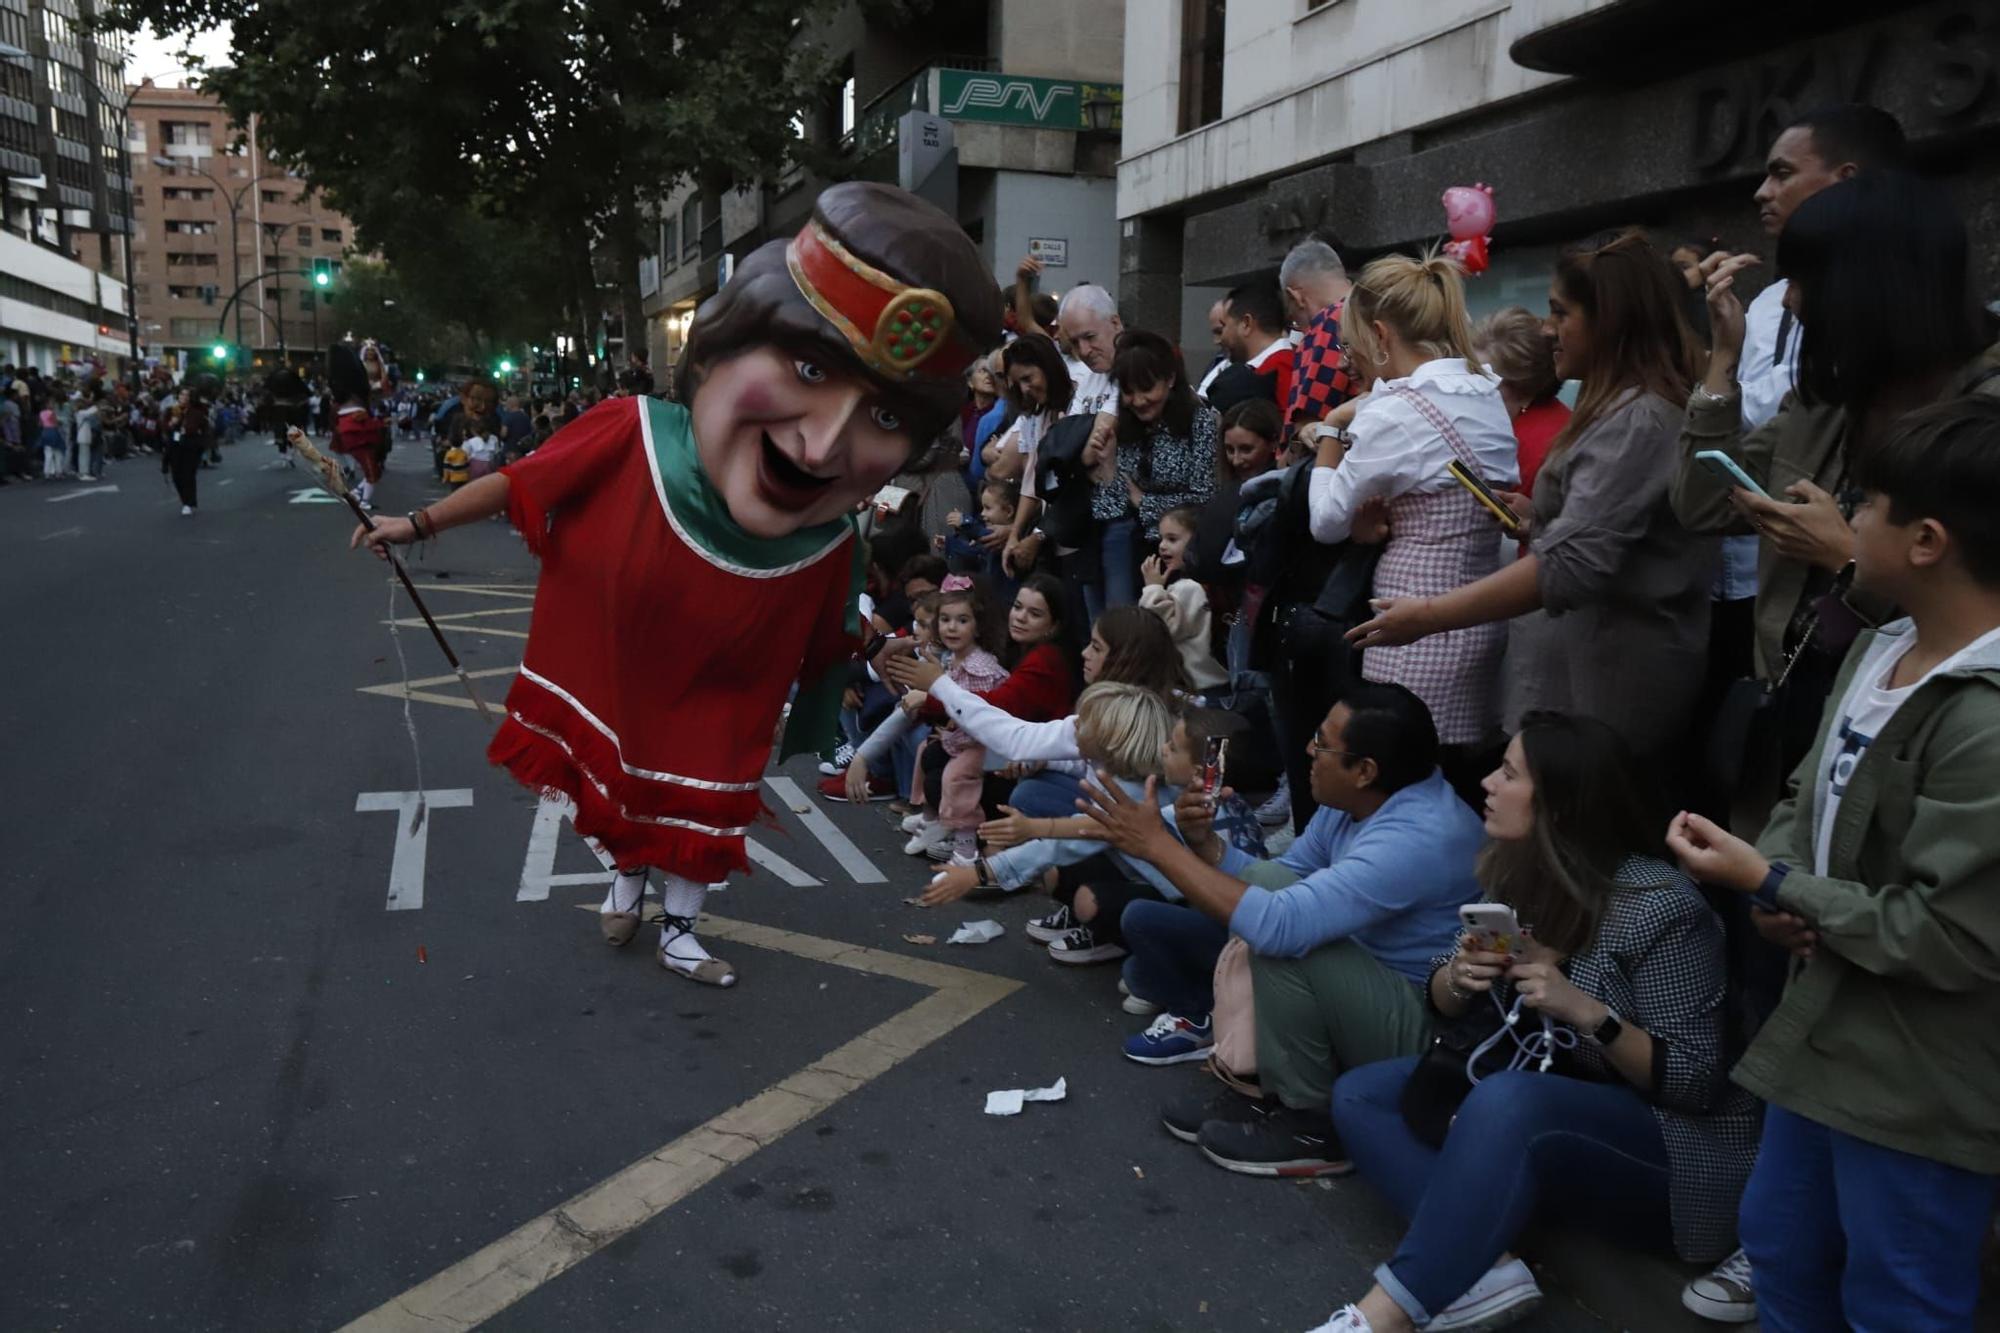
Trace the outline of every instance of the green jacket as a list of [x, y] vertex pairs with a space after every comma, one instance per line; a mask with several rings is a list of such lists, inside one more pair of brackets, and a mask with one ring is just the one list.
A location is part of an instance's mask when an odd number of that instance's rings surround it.
[[[1755, 532], [1729, 500], [1730, 490], [1693, 457], [1696, 452], [1716, 449], [1730, 456], [1774, 498], [1785, 499], [1785, 487], [1806, 479], [1836, 495], [1845, 475], [1846, 410], [1832, 405], [1808, 406], [1789, 393], [1775, 416], [1753, 432], [1742, 431], [1740, 396], [1717, 401], [1698, 391], [1691, 395], [1680, 439], [1681, 461], [1669, 489], [1670, 504], [1682, 525], [1694, 532], [1742, 536]], [[1783, 661], [1785, 632], [1803, 600], [1811, 570], [1804, 562], [1780, 556], [1770, 543], [1760, 543], [1755, 621], [1755, 669], [1759, 680], [1772, 680]], [[1977, 392], [2000, 395], [2000, 356], [2000, 343], [1959, 369], [1942, 398], [1960, 397], [1978, 381]], [[1856, 609], [1876, 620], [1887, 616], [1892, 608], [1854, 599]]]
[[1821, 937], [1814, 957], [1795, 966], [1781, 1001], [1733, 1073], [1736, 1082], [1769, 1102], [1866, 1141], [1982, 1173], [2000, 1174], [2000, 652], [1932, 677], [1899, 708], [1854, 768], [1836, 817], [1825, 876], [1812, 874], [1822, 755], [1850, 684], [1872, 644], [1908, 629], [1906, 619], [1861, 635], [1842, 665], [1819, 741], [1798, 768], [1757, 845], [1767, 858], [1793, 867], [1777, 892], [1780, 905], [1810, 921]]

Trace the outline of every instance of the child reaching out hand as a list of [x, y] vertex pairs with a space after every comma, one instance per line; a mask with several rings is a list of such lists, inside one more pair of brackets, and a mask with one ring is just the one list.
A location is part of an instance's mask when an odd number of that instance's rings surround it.
[[1199, 513], [1190, 506], [1171, 509], [1160, 520], [1158, 553], [1142, 562], [1143, 586], [1138, 603], [1161, 617], [1172, 636], [1191, 684], [1199, 691], [1218, 690], [1228, 682], [1228, 674], [1211, 650], [1211, 617], [1207, 592], [1199, 582], [1182, 576]]
[[[976, 853], [985, 748], [954, 724], [945, 724], [921, 745], [910, 799], [924, 814], [905, 852], [969, 865]], [[967, 690], [983, 695], [1005, 680], [1009, 674], [989, 646], [998, 642], [999, 618], [978, 585], [966, 575], [948, 575], [938, 599], [937, 633], [940, 646], [951, 655], [947, 677]], [[912, 717], [928, 700], [923, 691], [914, 691], [915, 707], [907, 694], [903, 704]]]

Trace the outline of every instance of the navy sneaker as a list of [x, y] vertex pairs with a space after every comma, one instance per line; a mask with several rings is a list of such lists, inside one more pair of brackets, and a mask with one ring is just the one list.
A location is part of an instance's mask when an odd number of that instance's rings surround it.
[[1125, 1057], [1135, 1062], [1148, 1065], [1167, 1065], [1203, 1060], [1214, 1044], [1211, 1019], [1205, 1014], [1198, 1020], [1162, 1012], [1146, 1030], [1128, 1038], [1124, 1045]]

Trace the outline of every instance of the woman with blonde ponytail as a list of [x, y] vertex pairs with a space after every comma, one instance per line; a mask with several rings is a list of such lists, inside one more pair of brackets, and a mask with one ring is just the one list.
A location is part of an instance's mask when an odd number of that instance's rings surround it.
[[[1434, 251], [1419, 259], [1397, 255], [1377, 259], [1362, 270], [1344, 306], [1341, 337], [1351, 364], [1374, 380], [1372, 390], [1335, 411], [1309, 483], [1311, 534], [1322, 543], [1352, 538], [1363, 506], [1386, 507], [1389, 540], [1373, 577], [1375, 598], [1436, 597], [1494, 572], [1500, 561], [1500, 531], [1495, 519], [1447, 470], [1455, 460], [1497, 489], [1512, 490], [1519, 482], [1518, 450], [1498, 381], [1483, 370], [1473, 351], [1460, 268]], [[1480, 625], [1436, 635], [1410, 646], [1369, 648], [1362, 656], [1363, 678], [1406, 686], [1426, 703], [1437, 725], [1445, 774], [1476, 805], [1477, 784], [1489, 769], [1498, 738], [1497, 672], [1505, 633], [1499, 625]]]

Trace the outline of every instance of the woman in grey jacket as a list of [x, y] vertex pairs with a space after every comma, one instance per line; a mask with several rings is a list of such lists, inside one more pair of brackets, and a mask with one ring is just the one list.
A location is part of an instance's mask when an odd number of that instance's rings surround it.
[[1532, 504], [1523, 499], [1516, 510], [1531, 523], [1528, 553], [1494, 573], [1438, 597], [1378, 599], [1375, 616], [1348, 635], [1365, 650], [1495, 621], [1511, 621], [1503, 712], [1510, 731], [1530, 709], [1551, 709], [1602, 718], [1643, 758], [1656, 758], [1682, 744], [1703, 677], [1711, 586], [1719, 551], [1716, 539], [1689, 534], [1678, 523], [1667, 500], [1683, 413], [1698, 355], [1667, 265], [1639, 232], [1627, 231], [1565, 252], [1549, 292], [1557, 374], [1583, 383], [1577, 406], [1539, 474]]

